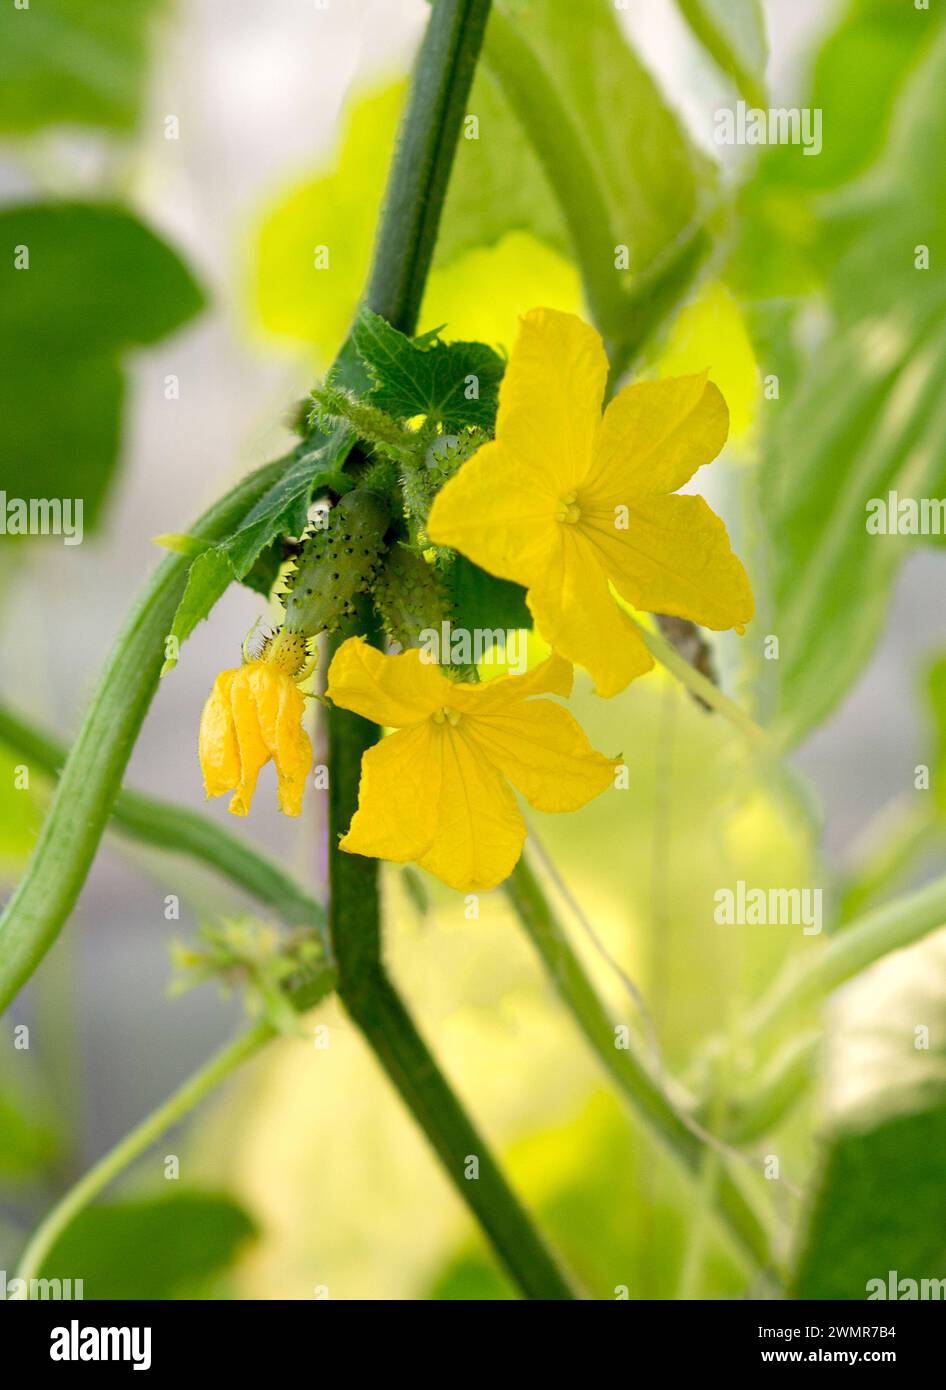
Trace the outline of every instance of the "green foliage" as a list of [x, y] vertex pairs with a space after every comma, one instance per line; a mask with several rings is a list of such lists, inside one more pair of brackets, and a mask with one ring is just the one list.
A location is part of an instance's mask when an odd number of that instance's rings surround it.
[[255, 1224], [245, 1210], [227, 1195], [185, 1191], [155, 1199], [104, 1204], [81, 1211], [54, 1243], [44, 1261], [38, 1277], [82, 1279], [84, 1299], [166, 1300], [201, 1296], [213, 1278], [234, 1261], [242, 1248], [257, 1234]]
[[454, 623], [457, 628], [469, 630], [502, 628], [507, 630], [532, 627], [532, 617], [526, 605], [524, 588], [516, 583], [493, 576], [458, 554], [450, 566], [446, 577]]
[[760, 0], [677, 0], [680, 10], [695, 35], [719, 67], [732, 78], [737, 88], [750, 104], [764, 105], [766, 97], [764, 77], [768, 51], [764, 12]]
[[140, 112], [149, 32], [162, 0], [56, 0], [54, 4], [34, 3], [27, 9], [17, 9], [11, 0], [0, 9], [0, 131], [21, 134], [56, 124], [128, 129], [136, 123]]
[[[593, 315], [605, 337], [619, 341], [635, 333], [635, 296], [673, 265], [676, 255], [703, 217], [705, 202], [715, 182], [715, 166], [695, 149], [649, 73], [624, 39], [613, 7], [605, 3], [577, 6], [566, 0], [537, 0], [527, 6], [501, 0], [490, 22], [484, 52], [485, 61], [538, 156], [567, 223], [572, 250], [580, 266]], [[493, 158], [503, 161], [506, 147], [522, 137], [511, 130], [507, 140], [495, 139]], [[626, 247], [630, 266], [621, 270], [618, 251]]]
[[[4, 488], [11, 497], [83, 498], [85, 529], [91, 529], [98, 519], [117, 463], [124, 392], [122, 357], [129, 348], [154, 343], [190, 319], [203, 305], [202, 295], [192, 276], [170, 247], [131, 214], [116, 206], [64, 202], [13, 206], [0, 210], [0, 244], [5, 248], [0, 299], [0, 354], [5, 366], [0, 378], [0, 453], [4, 460]], [[29, 268], [18, 267], [16, 248], [27, 248]]]
[[933, 753], [930, 764], [931, 770], [931, 789], [937, 814], [946, 818], [946, 655], [941, 655], [931, 663], [926, 677], [928, 702], [933, 724]]
[[286, 931], [273, 925], [248, 917], [239, 919], [227, 918], [202, 926], [195, 946], [177, 942], [173, 946], [173, 963], [177, 972], [171, 992], [179, 994], [208, 981], [217, 980], [228, 990], [241, 989], [251, 1016], [262, 1016], [276, 1030], [290, 1036], [305, 1036], [305, 1031], [287, 991], [310, 977], [325, 961], [324, 946], [315, 932], [305, 929]]
[[177, 650], [207, 615], [233, 581], [249, 579], [249, 586], [258, 592], [268, 591], [277, 571], [279, 554], [275, 544], [282, 535], [301, 536], [306, 529], [308, 508], [315, 496], [329, 489], [343, 493], [351, 484], [339, 470], [354, 441], [350, 431], [343, 427], [322, 443], [300, 445], [282, 476], [274, 483], [231, 536], [198, 556], [189, 570], [186, 588], [175, 614], [170, 634], [171, 639], [162, 675], [177, 665]]
[[504, 368], [503, 360], [490, 348], [480, 343], [444, 342], [434, 333], [412, 340], [365, 307], [360, 312], [353, 328], [353, 344], [367, 367], [372, 383], [369, 399], [377, 407], [395, 419], [411, 419], [421, 416], [451, 432], [473, 426], [490, 427], [495, 417], [498, 389]]
[[49, 1166], [58, 1151], [58, 1137], [50, 1123], [39, 1114], [34, 1096], [28, 1109], [21, 1097], [4, 1090], [0, 1095], [0, 1175], [6, 1180], [16, 1181], [33, 1178]]
[[898, 105], [885, 155], [865, 185], [847, 199], [825, 240], [832, 257], [828, 285], [835, 324], [833, 333], [812, 353], [790, 402], [769, 405], [774, 421], [764, 447], [761, 480], [762, 513], [772, 541], [775, 610], [770, 629], [780, 637], [780, 716], [786, 736], [795, 741], [831, 712], [860, 673], [879, 636], [894, 579], [909, 548], [925, 542], [924, 536], [869, 534], [867, 504], [894, 491], [908, 499], [946, 495], [946, 420], [940, 386], [946, 366], [946, 337], [941, 326], [946, 299], [946, 270], [934, 251], [928, 270], [915, 267], [915, 247], [921, 240], [936, 247], [946, 229], [946, 206], [928, 197], [946, 157], [946, 124], [935, 96], [946, 79], [946, 32], [941, 31]]
[[498, 83], [485, 67], [479, 68], [468, 107], [478, 122], [477, 139], [461, 139], [457, 149], [435, 253], [435, 266], [443, 266], [476, 247], [494, 245], [510, 231], [527, 230], [558, 252], [566, 252], [570, 240], [565, 219], [533, 147], [516, 129], [515, 118]]
[[880, 1278], [886, 1283], [890, 1269], [909, 1279], [942, 1278], [946, 1267], [946, 1191], [943, 1186], [941, 1156], [946, 1145], [946, 1106], [897, 1116], [872, 1127], [839, 1134], [831, 1141], [816, 1188], [793, 1286], [794, 1297], [806, 1299], [865, 1299], [869, 1280]]

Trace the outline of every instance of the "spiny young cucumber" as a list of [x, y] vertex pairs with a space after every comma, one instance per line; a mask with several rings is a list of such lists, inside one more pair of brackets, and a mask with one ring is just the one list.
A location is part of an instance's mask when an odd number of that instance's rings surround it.
[[420, 632], [430, 629], [440, 632], [442, 623], [450, 617], [450, 605], [436, 570], [420, 556], [400, 545], [395, 545], [387, 553], [374, 581], [372, 589], [375, 607], [385, 632], [405, 649], [419, 644]]
[[289, 589], [284, 596], [287, 631], [313, 636], [323, 631], [334, 632], [343, 618], [353, 614], [353, 599], [370, 586], [381, 560], [384, 536], [390, 521], [389, 513], [376, 494], [363, 488], [357, 488], [343, 496], [325, 516], [325, 525], [317, 528], [306, 538], [294, 572], [288, 578]]

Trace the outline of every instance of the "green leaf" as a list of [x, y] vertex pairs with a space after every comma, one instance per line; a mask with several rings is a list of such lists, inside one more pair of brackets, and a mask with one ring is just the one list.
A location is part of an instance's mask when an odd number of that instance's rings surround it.
[[937, 811], [941, 817], [946, 817], [946, 655], [941, 655], [931, 663], [926, 678], [928, 702], [933, 722], [933, 756], [931, 762], [931, 789]]
[[155, 342], [191, 318], [203, 305], [201, 293], [186, 267], [165, 243], [127, 211], [115, 206], [52, 202], [8, 207], [0, 211], [0, 246], [5, 247], [0, 275], [0, 354], [5, 366], [0, 378], [0, 453], [4, 461], [3, 487], [10, 498], [82, 498], [84, 530], [95, 527], [118, 461], [124, 388], [121, 360], [126, 349]]
[[397, 419], [410, 419], [421, 415], [449, 431], [474, 426], [490, 429], [495, 419], [499, 385], [504, 369], [503, 359], [490, 348], [480, 343], [443, 342], [433, 333], [412, 341], [370, 310], [362, 307], [353, 328], [353, 341], [373, 383], [369, 398], [374, 405]]
[[942, 1154], [946, 1145], [946, 1106], [932, 1110], [899, 1116], [863, 1132], [854, 1131], [837, 1136], [831, 1144], [817, 1186], [793, 1287], [794, 1296], [803, 1299], [867, 1299], [870, 1280], [881, 1279], [886, 1286], [891, 1269], [904, 1279], [943, 1278], [946, 1268], [946, 1191], [942, 1179]]
[[760, 0], [677, 0], [681, 12], [694, 34], [720, 69], [732, 78], [736, 86], [749, 104], [761, 106], [766, 104], [765, 69], [768, 53], [764, 13]]
[[184, 593], [175, 614], [162, 675], [176, 666], [178, 650], [200, 621], [204, 620], [232, 582], [243, 581], [256, 592], [263, 592], [267, 577], [274, 579], [278, 570], [276, 542], [282, 536], [299, 537], [306, 528], [308, 507], [317, 495], [330, 489], [340, 494], [348, 490], [352, 482], [339, 471], [354, 441], [350, 431], [343, 428], [319, 444], [309, 441], [299, 446], [281, 479], [271, 487], [233, 535], [196, 557], [190, 569]]
[[447, 583], [453, 615], [453, 624], [456, 628], [471, 631], [501, 628], [507, 631], [532, 627], [532, 617], [525, 603], [525, 590], [520, 585], [494, 576], [481, 569], [462, 555], [457, 555], [448, 572]]
[[946, 210], [927, 194], [946, 156], [946, 124], [936, 94], [946, 80], [946, 32], [941, 31], [899, 104], [885, 155], [858, 198], [850, 198], [830, 230], [841, 250], [829, 282], [835, 330], [810, 358], [792, 399], [769, 406], [775, 420], [762, 451], [761, 495], [773, 558], [774, 613], [769, 629], [780, 637], [780, 725], [788, 740], [798, 740], [837, 705], [864, 667], [882, 630], [894, 580], [909, 549], [943, 538], [868, 532], [868, 516], [893, 493], [903, 500], [946, 496], [946, 406], [940, 389], [946, 367], [946, 268], [934, 252], [928, 271], [914, 267], [914, 246], [922, 240], [937, 247], [946, 231]]
[[242, 1247], [257, 1234], [255, 1224], [242, 1207], [225, 1195], [186, 1191], [156, 1199], [115, 1203], [91, 1207], [81, 1212], [54, 1243], [43, 1263], [39, 1278], [82, 1279], [84, 1299], [163, 1300], [197, 1295], [213, 1276], [233, 1262]]
[[516, 128], [515, 118], [495, 78], [482, 65], [477, 72], [469, 102], [469, 112], [478, 122], [475, 139], [461, 138], [457, 147], [435, 253], [434, 266], [444, 266], [476, 247], [496, 245], [511, 230], [529, 231], [558, 252], [568, 252], [569, 237], [565, 219], [532, 145]]
[[[671, 266], [703, 218], [706, 200], [715, 181], [715, 164], [696, 151], [652, 78], [626, 41], [612, 6], [603, 2], [578, 6], [570, 0], [536, 0], [528, 5], [502, 0], [493, 10], [484, 45], [484, 61], [529, 140], [564, 217], [595, 320], [605, 336], [619, 341], [635, 332], [635, 296]], [[521, 136], [514, 127], [489, 131], [490, 158], [501, 165]], [[629, 251], [629, 269], [620, 269], [621, 247]], [[495, 235], [495, 210], [488, 212], [490, 234]], [[531, 228], [542, 236], [542, 225]]]
[[131, 128], [140, 114], [149, 32], [161, 0], [55, 0], [36, 0], [27, 8], [16, 8], [11, 0], [0, 10], [0, 131], [22, 134], [53, 124]]
[[37, 1116], [35, 1103], [31, 1106], [32, 1114], [17, 1098], [16, 1102], [9, 1094], [0, 1093], [0, 1174], [6, 1180], [35, 1179], [51, 1162], [58, 1150], [58, 1140], [55, 1130]]

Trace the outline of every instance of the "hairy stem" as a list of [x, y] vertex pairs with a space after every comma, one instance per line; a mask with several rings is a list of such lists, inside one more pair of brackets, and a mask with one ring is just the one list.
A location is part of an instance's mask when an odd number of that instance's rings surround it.
[[[329, 816], [329, 925], [339, 969], [339, 996], [432, 1145], [454, 1187], [476, 1216], [513, 1279], [528, 1298], [567, 1299], [575, 1297], [438, 1067], [385, 972], [382, 962], [378, 862], [339, 851], [338, 840], [348, 827], [357, 805], [362, 754], [375, 743], [380, 730], [355, 714], [333, 707], [328, 712], [330, 783]], [[441, 0], [435, 4], [416, 67], [415, 78], [391, 172], [366, 302], [408, 335], [414, 331], [455, 149], [491, 0]]]

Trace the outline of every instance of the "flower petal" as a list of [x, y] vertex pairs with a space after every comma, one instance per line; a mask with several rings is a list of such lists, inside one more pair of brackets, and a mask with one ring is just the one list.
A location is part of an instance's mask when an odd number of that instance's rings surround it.
[[238, 748], [239, 764], [239, 775], [229, 807], [230, 812], [237, 815], [247, 815], [251, 805], [259, 773], [264, 764], [269, 760], [270, 754], [261, 730], [256, 692], [253, 687], [252, 676], [257, 662], [235, 671], [230, 687], [230, 710]]
[[736, 627], [739, 631], [752, 618], [754, 607], [750, 583], [741, 562], [731, 550], [725, 525], [700, 496], [641, 497], [631, 509], [629, 530], [623, 532], [606, 523], [587, 532], [600, 551], [602, 565], [622, 596], [636, 608], [683, 617], [715, 630]]
[[449, 704], [476, 717], [517, 704], [531, 696], [550, 693], [566, 697], [570, 695], [573, 682], [572, 664], [553, 652], [549, 657], [521, 675], [507, 675], [476, 684], [455, 684]]
[[609, 697], [624, 689], [630, 681], [652, 669], [654, 663], [639, 632], [617, 605], [594, 547], [573, 527], [563, 534], [556, 562], [548, 566], [541, 582], [527, 591], [527, 604], [543, 637], [565, 658], [584, 667], [592, 675], [598, 695]]
[[568, 711], [548, 700], [534, 700], [515, 709], [508, 709], [481, 719], [470, 719], [468, 737], [481, 746], [486, 754], [537, 810], [563, 812], [577, 809], [612, 785], [617, 762], [593, 750], [585, 734]]
[[200, 726], [198, 751], [207, 797], [215, 797], [233, 789], [240, 777], [240, 761], [230, 704], [230, 689], [236, 670], [220, 671], [215, 681], [213, 689], [203, 709]]
[[279, 777], [278, 792], [280, 808], [285, 815], [296, 816], [300, 815], [306, 781], [313, 759], [311, 742], [303, 724], [305, 705], [304, 696], [291, 677], [282, 683], [272, 742], [269, 729], [263, 729]]
[[556, 515], [562, 496], [578, 491], [590, 468], [609, 366], [599, 334], [576, 316], [541, 307], [523, 316], [500, 390], [495, 442], [481, 448], [435, 497], [426, 528], [433, 542], [452, 546], [493, 574], [527, 583], [541, 572], [557, 526]]
[[438, 729], [427, 721], [415, 727], [391, 734], [366, 752], [362, 760], [358, 808], [340, 845], [345, 851], [402, 862], [418, 859], [430, 846], [435, 834], [441, 779], [442, 737]]
[[618, 393], [606, 409], [597, 441], [593, 466], [581, 496], [582, 506], [610, 510], [641, 496], [675, 492], [701, 466], [715, 459], [727, 439], [729, 419], [726, 403], [718, 389], [704, 373], [631, 384]]
[[462, 725], [456, 728], [446, 724], [437, 727], [442, 731], [442, 777], [434, 841], [417, 862], [449, 886], [466, 893], [493, 888], [508, 876], [520, 856], [527, 832], [513, 792], [486, 755], [461, 733]]
[[338, 649], [329, 668], [326, 694], [336, 705], [351, 710], [383, 726], [397, 728], [414, 725], [449, 702], [448, 697], [453, 687], [434, 664], [424, 663], [419, 650], [413, 649], [394, 656], [385, 655], [360, 638], [349, 638]]
[[434, 499], [426, 525], [427, 536], [433, 543], [452, 546], [497, 577], [522, 580], [530, 574], [540, 573], [554, 535], [559, 493], [548, 473], [526, 466], [501, 439], [482, 446], [441, 489]]
[[600, 334], [575, 315], [539, 307], [524, 315], [500, 389], [496, 436], [523, 467], [551, 480], [559, 495], [579, 487], [590, 467], [609, 367]]

